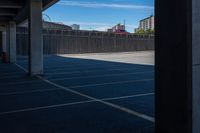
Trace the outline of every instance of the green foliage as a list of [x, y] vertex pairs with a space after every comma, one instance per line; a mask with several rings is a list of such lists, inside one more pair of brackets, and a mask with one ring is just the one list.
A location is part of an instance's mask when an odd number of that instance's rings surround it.
[[136, 32], [135, 33], [135, 34], [144, 35], [154, 34], [154, 30], [149, 29], [145, 31], [146, 30], [140, 29]]

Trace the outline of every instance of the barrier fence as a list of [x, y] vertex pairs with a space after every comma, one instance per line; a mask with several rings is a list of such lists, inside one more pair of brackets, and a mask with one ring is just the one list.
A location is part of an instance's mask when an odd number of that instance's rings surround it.
[[[43, 30], [43, 44], [44, 54], [71, 54], [92, 53], [114, 52], [142, 51], [147, 50], [154, 50], [154, 36], [150, 35], [136, 35], [132, 34], [126, 35], [120, 35], [112, 33], [103, 32], [91, 31], [75, 31], [53, 30]], [[17, 51], [18, 55], [28, 55], [28, 33], [26, 28], [17, 28]]]

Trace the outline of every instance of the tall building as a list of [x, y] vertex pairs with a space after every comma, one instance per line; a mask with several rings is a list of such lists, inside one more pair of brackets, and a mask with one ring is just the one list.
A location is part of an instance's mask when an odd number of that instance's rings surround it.
[[135, 29], [135, 33], [136, 32], [140, 30], [144, 30], [145, 31], [150, 30], [154, 30], [154, 16], [150, 16], [146, 18], [141, 20], [140, 20], [139, 24], [140, 23], [138, 28]]
[[115, 32], [125, 32], [125, 25], [117, 24], [116, 26], [112, 27], [112, 31]]
[[71, 24], [72, 30], [80, 30], [80, 25], [74, 24], [72, 26]]
[[116, 25], [110, 29], [107, 29], [107, 32], [111, 33], [122, 34], [128, 34], [128, 32], [126, 30], [126, 26], [124, 25], [118, 24]]

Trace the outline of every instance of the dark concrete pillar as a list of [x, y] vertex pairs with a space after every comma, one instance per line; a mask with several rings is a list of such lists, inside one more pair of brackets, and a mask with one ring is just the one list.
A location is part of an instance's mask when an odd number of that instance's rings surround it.
[[6, 52], [7, 51], [6, 48], [7, 50], [6, 45], [6, 31], [4, 31], [6, 30], [2, 31], [2, 52]]
[[155, 46], [156, 54], [156, 97], [155, 95], [156, 103], [156, 133], [200, 133], [200, 66], [200, 4], [200, 0], [156, 0], [156, 16], [155, 20], [156, 26], [156, 35], [155, 39], [156, 47]]
[[28, 0], [30, 1], [29, 6], [29, 71], [30, 75], [34, 76], [35, 75], [39, 75], [43, 74], [43, 46], [42, 29], [42, 0]]
[[11, 63], [15, 63], [16, 61], [16, 55], [17, 57], [16, 50], [16, 23], [13, 21], [12, 20], [9, 24], [9, 54], [8, 52], [9, 56], [9, 62]]
[[10, 62], [10, 27], [9, 22], [7, 25], [6, 23], [5, 34], [4, 32], [5, 40], [5, 50], [7, 58], [7, 61]]
[[16, 23], [13, 21], [10, 22], [5, 25], [5, 27], [0, 27], [1, 35], [1, 52], [6, 52], [6, 54], [8, 62], [13, 63], [17, 62], [16, 61]]
[[[2, 31], [3, 33], [3, 27], [0, 27], [0, 54], [3, 52], [3, 36]], [[0, 56], [1, 56], [2, 55], [0, 55]]]
[[192, 120], [193, 126], [192, 124], [193, 132], [194, 133], [200, 133], [200, 1], [198, 0], [193, 0], [192, 5], [192, 42]]

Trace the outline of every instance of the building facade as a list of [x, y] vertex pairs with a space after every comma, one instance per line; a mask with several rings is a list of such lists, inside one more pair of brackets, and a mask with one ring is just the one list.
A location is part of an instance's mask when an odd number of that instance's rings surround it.
[[116, 26], [112, 27], [112, 31], [115, 32], [125, 32], [125, 25], [117, 24]]
[[138, 32], [140, 30], [144, 30], [145, 31], [150, 30], [154, 30], [155, 27], [154, 22], [154, 16], [149, 16], [151, 17], [148, 17], [144, 19], [140, 20], [139, 25], [139, 27], [135, 29], [135, 32]]
[[80, 30], [80, 25], [76, 24], [72, 24], [74, 25], [71, 25], [73, 31], [74, 30]]
[[124, 25], [118, 24], [116, 25], [110, 29], [107, 29], [107, 32], [111, 33], [122, 34], [128, 34], [128, 32], [126, 30], [126, 26]]

